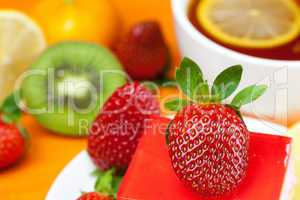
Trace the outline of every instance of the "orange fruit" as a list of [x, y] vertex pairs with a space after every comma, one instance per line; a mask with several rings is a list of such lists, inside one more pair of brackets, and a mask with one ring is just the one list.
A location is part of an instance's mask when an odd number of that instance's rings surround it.
[[117, 35], [119, 26], [118, 22], [118, 18], [109, 0], [42, 0], [34, 5], [31, 14], [42, 27], [45, 33], [47, 41], [51, 44], [66, 40], [76, 40], [94, 42], [104, 45], [111, 45]]

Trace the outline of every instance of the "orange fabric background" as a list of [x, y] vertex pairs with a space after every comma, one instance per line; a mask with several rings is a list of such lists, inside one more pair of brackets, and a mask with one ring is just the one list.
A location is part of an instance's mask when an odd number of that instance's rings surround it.
[[[49, 133], [48, 131], [39, 126], [31, 116], [24, 116], [22, 120], [31, 136], [31, 144], [26, 157], [23, 161], [14, 167], [0, 172], [0, 200], [43, 200], [49, 188], [57, 175], [73, 157], [86, 147], [86, 139], [82, 138], [68, 138]], [[178, 60], [178, 53], [175, 36], [173, 28], [173, 23], [171, 13], [170, 0], [109, 0], [114, 3], [117, 10], [120, 14], [120, 16], [123, 21], [124, 29], [128, 29], [133, 24], [139, 21], [149, 19], [155, 19], [160, 21], [167, 41], [171, 49], [172, 55], [174, 60]], [[18, 1], [21, 5], [17, 7], [24, 9], [25, 6], [30, 6], [29, 1], [11, 0], [0, 0], [0, 7], [7, 7], [14, 1]]]

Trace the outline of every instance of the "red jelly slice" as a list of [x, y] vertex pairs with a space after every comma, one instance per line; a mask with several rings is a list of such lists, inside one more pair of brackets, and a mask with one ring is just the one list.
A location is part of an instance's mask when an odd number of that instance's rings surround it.
[[[151, 128], [147, 128], [143, 137], [142, 137], [136, 152], [120, 187], [117, 197], [118, 200], [132, 199], [133, 200], [200, 200], [205, 199], [198, 194], [185, 187], [176, 176], [172, 168], [165, 141], [165, 130], [168, 124], [169, 120], [164, 118], [155, 118], [151, 123]], [[233, 200], [233, 199], [244, 200], [255, 200], [259, 199], [266, 200], [279, 200], [284, 181], [285, 174], [287, 170], [287, 163], [289, 159], [289, 147], [291, 143], [291, 139], [286, 137], [276, 136], [263, 134], [251, 133], [249, 165], [248, 173], [242, 184], [230, 195], [212, 199]]]

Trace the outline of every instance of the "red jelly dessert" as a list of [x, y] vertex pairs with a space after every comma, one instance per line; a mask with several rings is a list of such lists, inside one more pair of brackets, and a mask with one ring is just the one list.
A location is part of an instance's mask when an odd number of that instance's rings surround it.
[[[200, 200], [204, 198], [187, 187], [178, 179], [172, 167], [165, 139], [165, 131], [168, 124], [169, 120], [165, 118], [155, 118], [151, 123], [146, 130], [144, 135], [141, 139], [139, 145], [121, 185], [117, 197], [118, 200], [130, 199], [139, 200]], [[288, 165], [290, 158], [290, 151], [291, 139], [283, 136], [268, 135], [259, 133], [251, 133], [250, 137], [249, 164], [246, 177], [240, 185], [231, 193], [225, 196], [210, 199], [217, 200], [215, 199], [230, 200], [236, 199], [245, 200], [258, 200], [256, 199], [268, 200], [287, 199], [282, 196], [282, 190], [284, 183]]]

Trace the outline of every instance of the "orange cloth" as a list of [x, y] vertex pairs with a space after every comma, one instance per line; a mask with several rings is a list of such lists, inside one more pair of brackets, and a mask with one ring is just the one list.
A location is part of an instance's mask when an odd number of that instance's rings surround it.
[[[23, 122], [31, 136], [30, 147], [28, 152], [24, 160], [12, 168], [0, 172], [0, 200], [43, 200], [52, 183], [58, 174], [71, 159], [82, 150], [86, 148], [86, 138], [76, 138], [64, 137], [50, 133], [38, 125], [32, 117], [27, 115], [23, 117]], [[162, 27], [169, 46], [170, 46], [173, 59], [178, 60], [178, 54], [171, 13], [170, 0], [110, 0], [114, 3], [117, 10], [120, 14], [125, 29], [127, 29], [135, 23], [142, 20], [155, 19], [160, 21]], [[15, 1], [24, 2], [17, 0], [0, 0], [0, 7], [2, 1], [10, 2]]]

